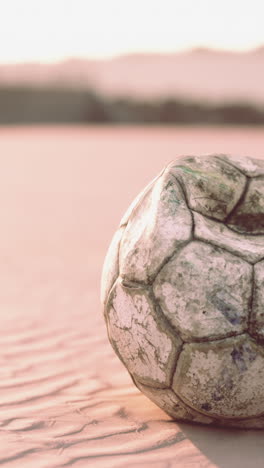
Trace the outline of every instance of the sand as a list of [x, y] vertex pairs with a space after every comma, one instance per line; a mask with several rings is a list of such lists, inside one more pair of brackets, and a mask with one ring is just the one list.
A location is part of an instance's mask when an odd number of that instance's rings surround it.
[[263, 467], [263, 431], [234, 431], [175, 423], [136, 389], [108, 343], [99, 301], [99, 287], [101, 267], [108, 243], [126, 207], [139, 190], [167, 163], [179, 154], [227, 152], [264, 157], [264, 133], [262, 129], [201, 129], [65, 128], [53, 128], [4, 128], [0, 130], [0, 208], [1, 218], [0, 241], [0, 358], [1, 362], [0, 397], [0, 464], [7, 467], [46, 468], [67, 466], [105, 468], [133, 468], [206, 467], [233, 468]]

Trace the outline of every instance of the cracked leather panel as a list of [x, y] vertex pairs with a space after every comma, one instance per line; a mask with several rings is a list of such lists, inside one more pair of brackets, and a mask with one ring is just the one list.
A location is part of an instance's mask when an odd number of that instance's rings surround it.
[[137, 387], [152, 401], [156, 404], [168, 414], [173, 418], [182, 421], [191, 421], [195, 423], [210, 424], [214, 423], [214, 419], [199, 413], [190, 408], [182, 402], [177, 397], [175, 393], [169, 388], [161, 389], [152, 388], [141, 384], [136, 382]]
[[167, 263], [158, 275], [153, 285], [154, 294], [168, 320], [180, 333], [183, 340], [205, 339], [210, 340], [240, 333], [247, 329], [248, 311], [251, 295], [251, 289], [252, 267], [241, 259], [219, 248], [197, 241], [193, 241], [186, 246]]
[[262, 160], [244, 156], [222, 155], [221, 155], [216, 156], [220, 159], [225, 161], [240, 170], [247, 176], [249, 177], [264, 176], [264, 161]]
[[179, 358], [173, 381], [173, 388], [180, 397], [189, 405], [209, 416], [229, 418], [251, 418], [264, 413], [264, 395], [263, 391], [264, 379], [264, 349], [252, 340], [245, 334], [240, 336], [225, 339], [215, 343], [197, 343], [185, 344]]
[[248, 188], [244, 198], [232, 214], [232, 215], [228, 220], [228, 224], [233, 229], [241, 233], [250, 234], [264, 234], [264, 178], [258, 178], [250, 180]]
[[101, 282], [101, 294], [100, 296], [102, 304], [106, 304], [108, 297], [110, 291], [119, 274], [119, 250], [120, 242], [125, 228], [119, 228], [114, 235], [111, 242], [106, 255], [103, 267]]
[[148, 283], [151, 282], [164, 262], [168, 258], [187, 241], [190, 239], [192, 228], [192, 217], [186, 205], [183, 194], [175, 178], [165, 171], [163, 176], [158, 179], [150, 192], [134, 210], [130, 218], [122, 239], [120, 250], [120, 275], [124, 280]]
[[151, 299], [151, 294], [146, 289], [140, 288], [129, 288], [122, 286], [121, 281], [117, 281], [111, 293], [107, 313], [108, 329], [110, 337], [128, 370], [136, 379], [143, 383], [159, 386], [165, 386], [169, 385], [176, 360], [181, 348], [182, 343], [180, 339], [177, 335], [173, 336], [167, 328], [163, 318], [156, 312], [155, 307]]
[[170, 170], [184, 185], [189, 207], [194, 210], [200, 213], [214, 218], [223, 221], [236, 205], [240, 199], [244, 191], [246, 183], [246, 177], [238, 170], [221, 160], [213, 156], [189, 156], [176, 161], [170, 165]]
[[252, 309], [250, 321], [250, 334], [256, 338], [261, 340], [263, 344], [264, 338], [264, 261], [257, 263], [254, 267], [254, 289], [253, 294]]
[[264, 258], [264, 236], [256, 236], [242, 235], [231, 230], [226, 226], [224, 224], [205, 217], [198, 213], [193, 213], [194, 219], [194, 237], [199, 240], [202, 240], [206, 242], [210, 242], [217, 246], [229, 251], [234, 254], [251, 263], [255, 263]]

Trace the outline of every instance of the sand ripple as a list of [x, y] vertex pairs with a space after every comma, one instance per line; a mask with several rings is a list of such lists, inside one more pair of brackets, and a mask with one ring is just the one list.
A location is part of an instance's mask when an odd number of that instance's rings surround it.
[[[182, 443], [186, 438], [178, 426], [138, 392], [110, 348], [106, 337], [105, 328], [100, 315], [94, 317], [88, 328], [87, 309], [80, 312], [76, 322], [72, 316], [60, 326], [40, 316], [38, 320], [38, 328], [30, 329], [32, 325], [24, 319], [24, 329], [20, 329], [16, 339], [15, 335], [4, 336], [0, 346], [1, 355], [7, 370], [6, 377], [0, 381], [1, 445], [6, 448], [0, 453], [0, 464], [11, 465], [47, 467], [54, 466], [120, 466], [136, 456], [135, 467], [141, 458], [155, 451], [163, 451], [165, 459], [170, 457], [171, 447]], [[71, 330], [74, 322], [75, 329]]]

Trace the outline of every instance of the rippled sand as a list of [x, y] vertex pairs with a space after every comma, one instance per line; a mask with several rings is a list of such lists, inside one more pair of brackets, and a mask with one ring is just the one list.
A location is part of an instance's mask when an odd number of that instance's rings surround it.
[[0, 129], [0, 207], [1, 219], [0, 242], [0, 376], [0, 464], [10, 467], [28, 468], [47, 468], [64, 466], [110, 468], [152, 468], [263, 467], [264, 448], [262, 431], [230, 431], [175, 423], [136, 389], [108, 343], [99, 305], [99, 285], [101, 268], [106, 249], [115, 228], [128, 204], [141, 188], [167, 163], [179, 154], [227, 152], [264, 157], [264, 130], [236, 129], [106, 129], [64, 128]]

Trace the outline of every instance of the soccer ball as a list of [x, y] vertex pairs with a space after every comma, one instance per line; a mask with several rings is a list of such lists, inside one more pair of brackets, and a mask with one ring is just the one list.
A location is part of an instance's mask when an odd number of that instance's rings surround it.
[[264, 161], [250, 158], [224, 155], [182, 157], [169, 165], [139, 195], [125, 214], [108, 250], [103, 270], [101, 292], [109, 339], [116, 353], [127, 369], [137, 387], [149, 398], [176, 420], [243, 428], [264, 428]]

